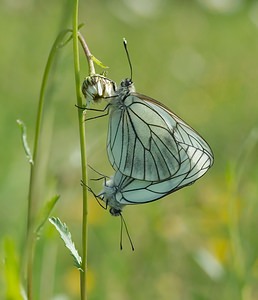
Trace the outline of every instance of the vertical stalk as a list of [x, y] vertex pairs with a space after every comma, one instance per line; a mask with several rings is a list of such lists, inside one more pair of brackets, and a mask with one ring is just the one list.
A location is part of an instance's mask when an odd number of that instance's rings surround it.
[[59, 47], [65, 36], [70, 30], [64, 30], [59, 34], [54, 43], [49, 54], [42, 81], [40, 92], [37, 114], [36, 120], [35, 133], [33, 153], [33, 163], [31, 163], [30, 176], [28, 199], [27, 225], [26, 246], [26, 272], [25, 270], [26, 275], [27, 287], [26, 286], [28, 300], [31, 300], [33, 297], [33, 267], [35, 247], [36, 238], [35, 233], [35, 217], [37, 213], [38, 205], [37, 188], [36, 183], [38, 167], [38, 151], [40, 140], [40, 135], [41, 131], [43, 110], [45, 97], [45, 93], [47, 82], [49, 77], [50, 69], [53, 63], [54, 58]]
[[[87, 194], [87, 190], [85, 184], [82, 187], [83, 204], [82, 217], [82, 259], [80, 277], [81, 300], [87, 300], [87, 288], [86, 284], [87, 268], [87, 227], [88, 225], [87, 220], [88, 212], [88, 208], [87, 201], [88, 203]], [[82, 107], [81, 89], [80, 80], [79, 50], [78, 45], [78, 8], [79, 0], [74, 0], [73, 23], [73, 45], [74, 61], [75, 83], [76, 87], [77, 103], [78, 107]], [[87, 169], [86, 150], [85, 127], [85, 123], [83, 117], [83, 111], [80, 109], [78, 109], [79, 132], [80, 140], [82, 178], [83, 182], [87, 184]]]

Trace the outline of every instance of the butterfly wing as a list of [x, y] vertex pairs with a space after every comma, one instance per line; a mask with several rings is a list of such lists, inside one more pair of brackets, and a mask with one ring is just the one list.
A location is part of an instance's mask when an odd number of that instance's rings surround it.
[[171, 119], [175, 120], [176, 126], [170, 127], [174, 137], [178, 145], [178, 148], [180, 152], [181, 162], [188, 160], [192, 170], [200, 170], [205, 169], [206, 171], [213, 165], [214, 159], [213, 153], [210, 147], [206, 141], [192, 128], [166, 107], [157, 101], [149, 98], [149, 105], [153, 105], [156, 110], [160, 112], [168, 125], [169, 126], [172, 124]]
[[182, 188], [192, 184], [206, 173], [210, 166], [210, 159], [206, 157], [206, 161], [204, 158], [200, 159], [195, 163], [190, 164], [188, 158], [180, 163], [180, 168], [176, 174], [169, 179], [158, 182], [145, 181], [126, 176], [119, 171], [116, 171], [115, 175], [107, 182], [101, 195], [104, 195], [103, 200], [111, 207], [113, 212], [117, 211], [120, 212], [125, 205], [142, 204], [155, 201]]
[[124, 99], [123, 106], [117, 105], [113, 107], [111, 102], [111, 111], [109, 121], [109, 125], [107, 147], [108, 156], [111, 164], [115, 170], [118, 170], [126, 176], [141, 180], [152, 181], [161, 181], [176, 176], [181, 168], [182, 163], [188, 164], [188, 172], [197, 165], [203, 164], [199, 161], [205, 160], [209, 169], [213, 162], [213, 157], [211, 149], [201, 136], [167, 108], [157, 101], [146, 96], [136, 93], [131, 93]]
[[207, 168], [207, 161], [203, 161], [198, 165], [196, 164], [190, 167], [187, 160], [182, 163], [180, 169], [174, 176], [166, 180], [158, 182], [153, 182], [134, 179], [126, 176], [117, 170], [112, 181], [117, 188], [113, 198], [115, 202], [115, 206], [121, 206], [133, 204], [142, 204], [150, 202], [155, 201], [182, 188], [192, 184], [206, 173], [209, 168]]

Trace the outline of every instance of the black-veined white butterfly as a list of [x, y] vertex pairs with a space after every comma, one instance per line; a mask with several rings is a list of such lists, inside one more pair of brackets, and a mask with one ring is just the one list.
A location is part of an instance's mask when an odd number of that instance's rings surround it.
[[162, 104], [155, 100], [149, 97], [135, 92], [134, 85], [130, 79], [125, 79], [121, 84], [117, 92], [117, 96], [110, 98], [110, 104], [109, 108], [110, 112], [107, 145], [108, 156], [111, 164], [115, 170], [119, 170], [124, 175], [137, 179], [151, 181], [159, 181], [174, 177], [178, 175], [187, 163], [189, 171], [193, 168], [202, 170], [203, 161], [205, 161], [207, 171], [213, 163], [213, 156], [212, 151], [207, 143], [198, 133]]
[[[181, 173], [182, 165], [187, 164], [189, 169], [194, 167], [198, 169], [198, 165], [202, 166], [202, 162], [205, 161], [207, 170], [213, 163], [213, 154], [211, 149], [205, 140], [192, 128], [183, 121], [175, 114], [161, 103], [154, 99], [136, 92], [134, 85], [131, 79], [125, 79], [121, 83], [116, 95], [110, 98], [108, 108], [110, 112], [107, 145], [107, 149], [109, 160], [114, 169], [119, 171], [126, 176], [141, 180], [154, 181], [160, 181], [171, 178]], [[132, 68], [125, 40], [124, 44], [132, 74]]]
[[206, 173], [210, 166], [210, 160], [207, 155], [206, 160], [202, 158], [199, 160], [192, 160], [190, 164], [188, 160], [185, 160], [181, 163], [180, 168], [177, 173], [175, 173], [173, 177], [159, 182], [153, 181], [145, 181], [136, 179], [123, 175], [120, 171], [116, 171], [114, 176], [108, 180], [105, 180], [103, 191], [96, 196], [105, 202], [110, 208], [110, 213], [115, 216], [120, 215], [122, 209], [125, 205], [136, 204], [141, 204], [151, 202], [159, 199], [184, 187], [192, 184]]
[[[131, 79], [126, 79], [122, 81], [120, 86], [117, 91], [114, 82], [104, 77], [98, 75], [89, 79], [84, 86], [83, 90], [84, 94], [89, 96], [90, 101], [106, 98], [109, 102], [106, 108], [110, 114], [109, 119], [107, 146], [107, 151], [109, 160], [113, 168], [119, 171], [126, 176], [141, 180], [150, 181], [161, 181], [175, 177], [184, 169], [183, 165], [188, 164], [188, 168], [202, 171], [202, 164], [205, 160], [207, 170], [213, 165], [213, 154], [211, 149], [205, 140], [193, 129], [183, 121], [179, 117], [158, 101], [147, 96], [137, 93]], [[124, 44], [132, 74], [132, 68], [125, 40]]]

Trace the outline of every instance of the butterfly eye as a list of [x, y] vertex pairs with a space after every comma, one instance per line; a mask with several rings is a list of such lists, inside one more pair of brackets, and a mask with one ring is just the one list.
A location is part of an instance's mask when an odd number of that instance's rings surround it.
[[128, 87], [133, 84], [132, 80], [128, 78], [124, 79], [121, 83], [121, 87]]

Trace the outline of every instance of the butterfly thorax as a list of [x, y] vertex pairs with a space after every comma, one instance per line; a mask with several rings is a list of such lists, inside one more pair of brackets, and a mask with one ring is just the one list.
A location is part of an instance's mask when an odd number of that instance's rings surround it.
[[135, 92], [136, 90], [134, 84], [131, 79], [127, 78], [121, 82], [121, 83], [117, 91], [117, 95], [116, 97], [112, 97], [112, 99], [110, 102], [112, 108], [113, 106], [113, 109], [117, 109], [121, 110], [126, 109], [124, 108], [128, 106], [128, 103], [125, 103], [125, 101], [130, 95], [130, 94]]
[[109, 196], [111, 197], [107, 197], [106, 200], [107, 205], [110, 207], [110, 208], [109, 212], [110, 210], [111, 215], [116, 216], [120, 215], [121, 212], [123, 207], [124, 207], [124, 205], [120, 203], [116, 200], [116, 193], [113, 194]]
[[120, 215], [121, 212], [124, 205], [120, 203], [116, 200], [116, 196], [118, 192], [119, 194], [119, 189], [116, 185], [115, 187], [114, 183], [112, 176], [110, 180], [105, 183], [103, 194], [104, 196], [102, 200], [110, 207], [110, 211], [111, 215], [116, 216]]

